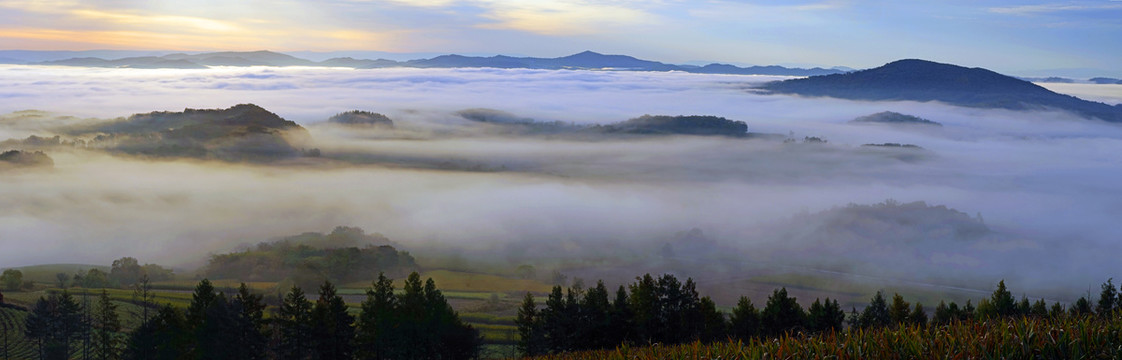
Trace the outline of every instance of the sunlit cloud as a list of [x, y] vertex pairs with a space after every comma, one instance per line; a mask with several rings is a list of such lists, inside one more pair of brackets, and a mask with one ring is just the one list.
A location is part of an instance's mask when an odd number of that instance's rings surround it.
[[151, 27], [151, 26], [164, 27], [173, 26], [179, 29], [189, 28], [198, 31], [217, 33], [237, 32], [246, 30], [233, 23], [213, 19], [194, 17], [161, 15], [140, 13], [86, 9], [76, 9], [69, 12], [75, 16], [84, 19], [103, 21], [107, 23], [126, 26]]
[[556, 1], [552, 0], [534, 1], [510, 1], [502, 0], [487, 2], [491, 9], [485, 17], [498, 21], [494, 23], [479, 24], [480, 28], [518, 30], [547, 35], [577, 35], [601, 33], [619, 26], [630, 26], [655, 23], [658, 19], [654, 15], [631, 7], [615, 5], [609, 3]]

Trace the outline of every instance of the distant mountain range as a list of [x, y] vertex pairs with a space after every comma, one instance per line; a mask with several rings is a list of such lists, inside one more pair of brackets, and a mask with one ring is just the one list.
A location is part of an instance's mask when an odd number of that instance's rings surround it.
[[628, 71], [680, 71], [694, 73], [717, 74], [807, 76], [842, 73], [842, 70], [817, 68], [806, 69], [777, 66], [760, 66], [740, 67], [726, 64], [690, 65], [677, 65], [639, 59], [624, 55], [607, 55], [589, 51], [557, 58], [515, 57], [501, 55], [485, 57], [454, 55], [443, 55], [425, 59], [401, 61], [385, 59], [357, 59], [349, 57], [332, 58], [317, 62], [271, 51], [254, 51], [250, 52], [219, 52], [196, 54], [177, 53], [159, 56], [140, 56], [109, 59], [98, 57], [77, 57], [55, 60], [32, 62], [28, 64], [97, 67], [198, 69], [213, 66], [300, 66], [347, 67], [360, 69], [398, 67], [427, 68], [506, 68], [615, 70]]
[[834, 74], [766, 83], [760, 88], [770, 93], [789, 94], [817, 97], [830, 97], [857, 100], [896, 101], [938, 101], [958, 106], [1018, 110], [1040, 110], [1051, 109], [1064, 110], [1089, 118], [1095, 118], [1110, 122], [1122, 122], [1122, 105], [1113, 106], [1056, 93], [1033, 83], [980, 68], [970, 68], [921, 60], [909, 59], [896, 61], [876, 68], [841, 74]]

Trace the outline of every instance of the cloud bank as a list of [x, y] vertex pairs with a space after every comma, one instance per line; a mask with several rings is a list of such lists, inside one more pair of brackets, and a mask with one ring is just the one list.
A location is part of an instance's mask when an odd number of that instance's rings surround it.
[[[1120, 194], [1122, 127], [1057, 112], [1024, 112], [958, 108], [935, 103], [851, 101], [754, 94], [751, 86], [777, 77], [615, 72], [475, 69], [398, 69], [230, 68], [203, 70], [134, 70], [12, 66], [0, 68], [4, 83], [0, 102], [0, 138], [48, 135], [52, 126], [159, 110], [224, 107], [251, 102], [307, 126], [326, 159], [315, 163], [264, 165], [138, 159], [79, 149], [51, 151], [55, 169], [0, 173], [0, 265], [14, 266], [48, 262], [105, 263], [123, 255], [172, 264], [196, 264], [209, 252], [225, 251], [273, 237], [350, 225], [381, 233], [408, 248], [452, 247], [501, 254], [518, 263], [539, 245], [576, 257], [592, 253], [651, 253], [667, 235], [697, 227], [722, 244], [750, 253], [777, 240], [760, 237], [762, 226], [790, 220], [793, 214], [819, 211], [851, 203], [871, 204], [890, 199], [928, 202], [983, 216], [987, 225], [1004, 236], [986, 247], [1008, 249], [1009, 258], [979, 257], [968, 250], [925, 255], [932, 263], [978, 269], [977, 273], [1048, 280], [1039, 286], [1083, 288], [1114, 275], [1114, 261], [1100, 254], [1118, 254], [1115, 224], [1122, 211], [1112, 194]], [[584, 124], [616, 122], [647, 113], [716, 115], [748, 123], [750, 131], [827, 139], [822, 145], [698, 137], [642, 138], [599, 140], [498, 136], [453, 113], [477, 106], [497, 109], [537, 120]], [[354, 109], [382, 112], [393, 118], [399, 133], [350, 130], [316, 124], [337, 113]], [[934, 120], [945, 126], [934, 129], [848, 124], [854, 117], [890, 110]], [[871, 142], [921, 145], [922, 151], [860, 147]], [[1084, 89], [1103, 98], [1122, 99], [1122, 95], [1107, 87]], [[70, 118], [12, 111], [42, 109]], [[1027, 252], [1039, 257], [1016, 258]]]

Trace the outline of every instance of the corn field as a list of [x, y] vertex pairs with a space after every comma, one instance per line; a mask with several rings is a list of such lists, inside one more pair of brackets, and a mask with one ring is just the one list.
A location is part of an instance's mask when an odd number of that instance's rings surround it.
[[809, 336], [791, 335], [775, 338], [744, 341], [728, 341], [711, 344], [694, 343], [671, 346], [654, 345], [641, 347], [623, 346], [610, 350], [579, 352], [539, 357], [538, 359], [847, 359], [1122, 359], [1122, 315], [1116, 314], [1108, 319], [1092, 315], [1074, 317], [1044, 318], [1025, 317], [962, 322], [938, 326], [904, 326], [892, 329], [853, 330]]

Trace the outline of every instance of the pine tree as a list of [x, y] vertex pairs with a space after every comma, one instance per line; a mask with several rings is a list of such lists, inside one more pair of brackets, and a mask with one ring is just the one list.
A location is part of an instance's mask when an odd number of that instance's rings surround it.
[[725, 337], [728, 331], [728, 323], [724, 314], [717, 309], [715, 303], [710, 297], [706, 296], [701, 298], [698, 303], [698, 311], [700, 314], [699, 318], [703, 321], [697, 339], [707, 343], [719, 340]]
[[862, 312], [860, 322], [860, 327], [866, 328], [881, 327], [886, 327], [891, 324], [892, 320], [889, 313], [887, 302], [882, 292], [878, 291], [871, 300], [869, 305]]
[[633, 341], [641, 344], [655, 342], [656, 333], [659, 326], [659, 319], [660, 303], [658, 290], [658, 286], [653, 277], [649, 274], [645, 274], [644, 276], [636, 278], [637, 282], [629, 285], [630, 292], [628, 298], [629, 308], [631, 312], [632, 316], [634, 335]]
[[839, 304], [836, 299], [832, 300], [830, 298], [826, 298], [824, 305], [825, 309], [825, 322], [822, 329], [824, 331], [841, 331], [845, 319], [845, 312], [841, 309]]
[[908, 323], [908, 316], [910, 312], [910, 305], [902, 296], [897, 293], [894, 293], [892, 303], [889, 308], [889, 316], [892, 323], [896, 326], [902, 325]]
[[304, 360], [310, 357], [313, 350], [311, 341], [312, 335], [310, 326], [312, 305], [306, 298], [303, 291], [298, 287], [294, 286], [284, 298], [276, 317], [280, 340], [275, 351], [279, 359], [294, 360]]
[[928, 322], [928, 317], [921, 303], [917, 302], [913, 310], [908, 317], [908, 323], [914, 325], [922, 326], [926, 326]]
[[1050, 307], [1048, 315], [1052, 318], [1057, 319], [1066, 315], [1066, 310], [1063, 304], [1056, 302]]
[[130, 334], [125, 358], [132, 360], [170, 360], [181, 359], [186, 352], [191, 335], [182, 313], [169, 304], [156, 311], [156, 314]]
[[954, 319], [954, 315], [950, 313], [949, 309], [944, 301], [942, 299], [935, 309], [934, 316], [932, 320], [933, 324], [938, 325], [943, 325], [948, 324]]
[[761, 313], [761, 322], [764, 332], [770, 336], [776, 336], [791, 332], [796, 332], [804, 328], [806, 319], [806, 314], [794, 297], [789, 297], [785, 287], [780, 289], [774, 290], [772, 295], [768, 298], [767, 303]]
[[1032, 316], [1042, 318], [1048, 316], [1049, 312], [1046, 304], [1043, 299], [1039, 299], [1032, 304], [1030, 312]]
[[1069, 310], [1071, 315], [1076, 316], [1092, 314], [1093, 312], [1092, 307], [1090, 303], [1086, 297], [1080, 297], [1073, 305]]
[[816, 299], [807, 310], [808, 316], [807, 322], [809, 330], [812, 332], [820, 332], [824, 330], [826, 321], [825, 306], [823, 306], [820, 299]]
[[540, 314], [542, 321], [542, 333], [546, 350], [551, 353], [557, 353], [570, 350], [567, 339], [569, 334], [568, 323], [568, 319], [565, 319], [565, 304], [561, 286], [554, 286], [551, 292], [547, 298], [545, 309]]
[[350, 359], [354, 352], [354, 317], [347, 313], [347, 306], [330, 281], [325, 281], [320, 290], [318, 299], [312, 309], [312, 326], [314, 358], [323, 359]]
[[518, 311], [515, 323], [517, 325], [520, 338], [517, 345], [517, 349], [521, 356], [528, 357], [544, 354], [543, 350], [541, 324], [540, 318], [535, 304], [533, 295], [527, 292]]
[[362, 310], [359, 317], [356, 332], [356, 351], [361, 359], [387, 359], [398, 358], [391, 350], [400, 343], [400, 339], [396, 337], [398, 333], [394, 330], [394, 326], [397, 322], [395, 308], [397, 304], [392, 281], [386, 277], [384, 273], [380, 273], [378, 279], [372, 284], [372, 288], [366, 291], [367, 297], [361, 305]]
[[123, 340], [120, 333], [121, 329], [121, 324], [116, 311], [118, 306], [113, 304], [109, 296], [108, 291], [103, 289], [98, 302], [94, 330], [94, 358], [104, 360], [120, 359], [122, 350]]
[[233, 324], [232, 337], [229, 342], [236, 345], [232, 351], [232, 358], [252, 360], [265, 358], [267, 339], [262, 331], [264, 324], [264, 310], [266, 306], [263, 301], [263, 295], [252, 294], [245, 283], [241, 283], [237, 293], [229, 304], [235, 318]]
[[998, 316], [1004, 317], [1017, 315], [1018, 309], [1017, 311], [1016, 301], [1011, 292], [1007, 290], [1004, 280], [1001, 280], [991, 296], [990, 302], [993, 307], [995, 314]]
[[580, 317], [578, 326], [583, 329], [584, 336], [578, 341], [584, 349], [597, 349], [614, 347], [619, 343], [613, 343], [611, 338], [605, 335], [610, 331], [612, 306], [610, 302], [608, 290], [602, 281], [598, 281], [596, 286], [586, 291], [577, 311]]
[[738, 301], [737, 305], [733, 310], [730, 319], [730, 335], [735, 338], [746, 341], [762, 334], [759, 311], [754, 306], [748, 297], [742, 295]]
[[629, 301], [627, 292], [624, 286], [620, 285], [617, 289], [615, 297], [612, 303], [609, 322], [609, 329], [605, 337], [608, 343], [617, 345], [625, 343], [632, 339], [634, 335], [633, 322], [634, 324], [634, 316], [629, 305]]
[[1118, 292], [1115, 288], [1112, 282], [1112, 277], [1106, 283], [1102, 284], [1101, 289], [1100, 297], [1095, 310], [1098, 315], [1107, 316], [1112, 314], [1119, 309], [1119, 299]]

